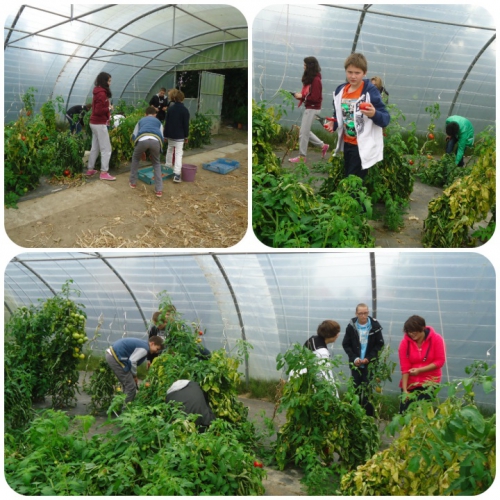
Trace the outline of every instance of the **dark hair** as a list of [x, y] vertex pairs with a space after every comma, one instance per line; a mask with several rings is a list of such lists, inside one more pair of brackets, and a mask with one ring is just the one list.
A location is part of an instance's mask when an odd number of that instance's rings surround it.
[[307, 85], [311, 84], [315, 76], [321, 72], [321, 68], [316, 58], [312, 56], [304, 58], [304, 62], [306, 66], [302, 77], [302, 81], [303, 85]]
[[317, 331], [317, 335], [323, 338], [331, 338], [335, 337], [339, 334], [341, 327], [336, 321], [332, 320], [325, 320], [318, 326]]
[[416, 332], [421, 332], [425, 331], [426, 323], [423, 317], [416, 315], [412, 315], [414, 316], [409, 317], [404, 324], [403, 330], [405, 333]]
[[157, 113], [157, 112], [156, 108], [152, 106], [148, 106], [145, 111], [145, 114], [148, 115], [156, 115]]
[[151, 343], [152, 343], [158, 346], [163, 347], [164, 343], [163, 339], [160, 337], [155, 335], [150, 337], [149, 336], [148, 342]]
[[458, 135], [459, 131], [459, 127], [458, 123], [454, 122], [449, 122], [451, 123], [446, 124], [446, 134], [451, 137], [459, 136]]
[[164, 314], [168, 314], [172, 312], [176, 312], [176, 308], [175, 306], [171, 304], [171, 305], [165, 307], [164, 311], [157, 311], [154, 313], [153, 314], [152, 319], [155, 324], [159, 319], [160, 315]]
[[344, 67], [346, 70], [348, 66], [352, 65], [357, 68], [360, 69], [365, 73], [368, 71], [368, 64], [366, 59], [364, 55], [360, 53], [351, 53], [346, 59], [344, 63]]
[[107, 95], [108, 98], [112, 97], [112, 94], [108, 84], [108, 81], [111, 77], [110, 73], [102, 72], [100, 73], [99, 73], [95, 81], [95, 86], [103, 87], [106, 91]]
[[162, 91], [166, 92], [166, 88], [162, 87], [161, 89], [160, 87], [160, 93]]

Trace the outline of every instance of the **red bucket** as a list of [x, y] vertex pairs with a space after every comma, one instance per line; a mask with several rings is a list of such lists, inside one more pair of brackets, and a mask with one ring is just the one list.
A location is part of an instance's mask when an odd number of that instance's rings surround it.
[[197, 165], [183, 164], [181, 170], [182, 180], [186, 182], [194, 182], [197, 169]]

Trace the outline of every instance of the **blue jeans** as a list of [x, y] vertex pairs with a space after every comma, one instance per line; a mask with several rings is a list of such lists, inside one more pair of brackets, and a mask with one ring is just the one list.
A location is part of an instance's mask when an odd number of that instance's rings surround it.
[[[445, 152], [448, 154], [452, 154], [454, 150], [455, 146], [458, 142], [458, 137], [452, 137], [447, 141], [446, 145], [446, 149]], [[459, 168], [464, 166], [463, 156], [462, 158], [458, 164]]]

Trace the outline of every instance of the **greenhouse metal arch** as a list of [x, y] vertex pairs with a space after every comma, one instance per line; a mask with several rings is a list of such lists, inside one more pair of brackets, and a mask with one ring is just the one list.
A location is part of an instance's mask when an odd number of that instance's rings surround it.
[[[343, 62], [351, 52], [362, 52], [368, 59], [368, 78], [377, 75], [381, 77], [390, 95], [390, 102], [403, 111], [407, 123], [415, 121], [418, 132], [427, 129], [429, 118], [425, 108], [438, 102], [441, 116], [436, 125], [444, 127], [445, 118], [455, 113], [473, 120], [477, 132], [495, 124], [496, 78], [496, 32], [495, 19], [484, 7], [475, 5], [447, 5], [367, 4], [363, 6], [322, 4], [309, 6], [283, 5], [267, 7], [257, 14], [253, 30], [253, 97], [258, 100], [275, 100], [279, 89], [299, 91], [303, 58], [314, 54], [322, 68], [323, 92], [323, 108], [327, 114], [331, 107], [331, 97], [335, 88], [344, 81]], [[289, 125], [297, 122], [298, 111], [294, 109], [282, 122]], [[296, 32], [301, 24], [301, 33]]]
[[[445, 338], [448, 361], [443, 372], [443, 379], [448, 381], [463, 377], [465, 368], [477, 359], [495, 364], [495, 273], [492, 265], [485, 257], [474, 253], [398, 253], [390, 254], [328, 253], [199, 254], [89, 253], [32, 253], [19, 255], [8, 264], [5, 274], [4, 313], [6, 322], [15, 308], [44, 301], [60, 291], [65, 282], [72, 280], [70, 287], [80, 292], [72, 297], [75, 302], [83, 304], [87, 317], [86, 333], [89, 338], [101, 334], [91, 345], [91, 354], [100, 355], [109, 344], [122, 337], [146, 338], [148, 322], [158, 306], [160, 293], [166, 292], [184, 319], [203, 330], [206, 347], [211, 350], [223, 348], [231, 355], [237, 348], [239, 340], [246, 339], [251, 345], [246, 366], [242, 367], [246, 377], [274, 380], [284, 376], [276, 369], [276, 355], [285, 353], [296, 341], [302, 345], [324, 319], [334, 319], [341, 324], [341, 337], [359, 302], [366, 302], [383, 326], [386, 344], [390, 346], [393, 360], [397, 362], [397, 349], [402, 336], [402, 324], [412, 314], [420, 314]], [[399, 374], [397, 368], [389, 391], [398, 391]], [[340, 341], [333, 347], [332, 354], [345, 357]], [[483, 395], [481, 403], [493, 405], [493, 395]]]
[[[203, 69], [244, 68], [248, 65], [248, 30], [246, 19], [238, 9], [225, 5], [109, 5], [97, 8], [91, 5], [51, 6], [50, 10], [28, 5], [22, 6], [17, 13], [7, 17], [5, 24], [4, 57], [5, 103], [5, 122], [15, 119], [22, 105], [19, 96], [31, 87], [37, 88], [36, 110], [47, 100], [62, 94], [66, 107], [84, 102], [89, 99], [95, 78], [99, 72], [106, 71], [113, 76], [113, 94], [131, 104], [140, 99], [149, 99], [164, 83], [163, 76], [179, 67], [198, 69], [200, 58], [204, 58]], [[222, 58], [213, 59], [213, 48], [222, 47]], [[167, 32], [169, 40], [164, 42]]]

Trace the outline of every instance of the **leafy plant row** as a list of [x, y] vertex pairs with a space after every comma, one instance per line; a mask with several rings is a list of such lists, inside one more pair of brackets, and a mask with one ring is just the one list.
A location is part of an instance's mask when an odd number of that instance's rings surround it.
[[[84, 168], [84, 153], [91, 150], [92, 135], [89, 125], [90, 113], [86, 114], [84, 120], [85, 126], [82, 134], [71, 134], [66, 123], [58, 123], [58, 116], [65, 115], [64, 101], [60, 96], [49, 100], [42, 105], [39, 113], [34, 113], [36, 88], [30, 87], [21, 97], [24, 106], [17, 120], [4, 126], [4, 202], [6, 207], [15, 208], [20, 197], [37, 187], [42, 176], [50, 178], [70, 178], [81, 176]], [[147, 101], [140, 101], [135, 105], [127, 105], [123, 100], [116, 105], [115, 112], [125, 115], [125, 119], [116, 127], [109, 130], [112, 152], [110, 167], [120, 166], [121, 162], [131, 160], [134, 148], [131, 138], [132, 133], [137, 123], [143, 116], [147, 105]], [[199, 112], [190, 120], [189, 139], [185, 149], [201, 147], [211, 142], [211, 130], [212, 122], [210, 117]], [[97, 168], [100, 164], [100, 156], [97, 161]]]

